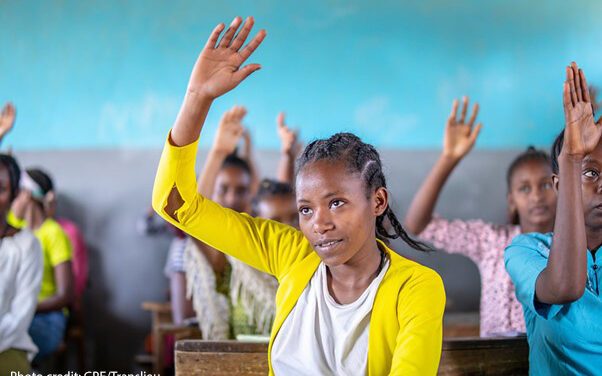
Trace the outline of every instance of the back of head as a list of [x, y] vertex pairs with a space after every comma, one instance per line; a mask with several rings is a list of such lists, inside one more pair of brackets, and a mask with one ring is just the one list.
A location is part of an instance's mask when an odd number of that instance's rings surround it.
[[25, 171], [33, 181], [37, 184], [40, 189], [42, 194], [45, 195], [50, 191], [54, 190], [54, 185], [52, 180], [50, 176], [43, 170], [39, 168], [29, 168]]
[[[370, 197], [373, 192], [379, 188], [387, 188], [382, 164], [379, 153], [372, 145], [364, 143], [360, 138], [351, 133], [337, 133], [327, 139], [316, 140], [307, 145], [305, 149], [297, 161], [297, 172], [301, 171], [307, 164], [322, 160], [336, 161], [344, 163], [348, 173], [358, 174], [364, 183], [366, 197]], [[401, 238], [412, 248], [423, 251], [430, 251], [429, 247], [420, 242], [413, 240], [405, 231], [389, 205], [383, 214], [376, 219], [376, 236], [382, 240]], [[385, 218], [389, 220], [389, 224], [393, 227], [394, 233], [389, 233], [384, 224]]]
[[555, 175], [559, 174], [559, 165], [558, 158], [562, 150], [564, 138], [564, 130], [562, 130], [556, 138], [552, 146], [551, 151], [551, 162], [552, 170]]

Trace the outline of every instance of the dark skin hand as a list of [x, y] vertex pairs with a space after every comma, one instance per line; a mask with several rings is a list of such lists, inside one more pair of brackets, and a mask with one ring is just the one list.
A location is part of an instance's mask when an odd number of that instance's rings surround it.
[[563, 93], [563, 104], [565, 116], [565, 132], [563, 148], [558, 158], [559, 166], [559, 175], [553, 177], [555, 187], [558, 191], [558, 200], [552, 247], [546, 268], [540, 274], [536, 283], [536, 297], [539, 302], [547, 304], [565, 304], [575, 301], [583, 295], [587, 276], [587, 249], [596, 250], [602, 243], [600, 216], [598, 204], [602, 203], [602, 197], [600, 193], [601, 182], [598, 176], [602, 153], [599, 143], [602, 132], [602, 123], [600, 118], [596, 124], [593, 115], [591, 101], [584, 73], [574, 62], [567, 69]]
[[445, 128], [444, 143], [442, 154], [414, 197], [405, 218], [404, 226], [407, 231], [414, 234], [420, 234], [431, 220], [434, 209], [442, 189], [449, 176], [457, 165], [473, 148], [481, 128], [481, 124], [474, 125], [479, 109], [478, 102], [474, 104], [471, 116], [467, 119], [469, 100], [465, 96], [462, 101], [462, 109], [458, 119], [458, 100], [454, 101], [451, 114], [447, 120]]

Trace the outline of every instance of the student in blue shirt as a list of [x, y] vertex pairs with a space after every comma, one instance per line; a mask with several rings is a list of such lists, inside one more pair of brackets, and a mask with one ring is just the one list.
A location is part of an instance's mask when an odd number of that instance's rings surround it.
[[602, 300], [599, 295], [602, 276], [602, 254], [596, 254], [602, 243], [602, 145], [600, 138], [602, 131], [602, 118], [595, 122], [591, 101], [584, 74], [574, 62], [567, 69], [567, 78], [564, 84], [563, 101], [565, 116], [565, 129], [557, 138], [552, 149], [553, 168], [554, 172], [553, 181], [558, 194], [557, 211], [554, 232], [546, 234], [533, 233], [520, 235], [505, 249], [505, 266], [515, 286], [517, 298], [523, 306], [530, 349], [530, 375], [599, 375], [602, 371]]

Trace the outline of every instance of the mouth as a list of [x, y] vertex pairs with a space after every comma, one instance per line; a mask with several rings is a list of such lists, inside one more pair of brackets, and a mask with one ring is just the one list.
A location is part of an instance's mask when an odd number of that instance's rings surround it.
[[323, 252], [327, 252], [331, 251], [335, 248], [342, 243], [343, 239], [326, 239], [318, 242], [314, 244], [314, 248]]
[[530, 209], [530, 213], [536, 215], [547, 214], [549, 210], [548, 206], [543, 205], [541, 206], [536, 206]]

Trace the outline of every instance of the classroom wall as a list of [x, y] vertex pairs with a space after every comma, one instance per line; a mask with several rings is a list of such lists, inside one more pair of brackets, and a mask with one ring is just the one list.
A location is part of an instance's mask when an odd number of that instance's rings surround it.
[[[287, 110], [292, 124], [299, 126], [305, 139], [329, 134], [341, 128], [353, 130], [380, 147], [424, 149], [439, 147], [442, 126], [449, 112], [453, 98], [466, 94], [480, 101], [484, 128], [477, 147], [487, 149], [523, 148], [530, 143], [547, 146], [562, 126], [561, 91], [565, 65], [574, 59], [583, 66], [591, 83], [602, 85], [602, 49], [598, 48], [602, 30], [599, 26], [602, 2], [594, 0], [569, 1], [473, 0], [438, 0], [376, 1], [346, 0], [286, 2], [272, 0], [248, 1], [139, 1], [129, 0], [83, 1], [71, 0], [32, 1], [0, 0], [0, 103], [11, 98], [19, 108], [19, 124], [8, 143], [16, 149], [143, 148], [160, 147], [165, 131], [176, 115], [191, 68], [210, 32], [219, 21], [229, 23], [235, 15], [255, 15], [258, 28], [267, 28], [268, 36], [251, 60], [262, 64], [263, 69], [233, 92], [218, 101], [208, 120], [215, 124], [223, 111], [236, 103], [249, 106], [248, 119], [260, 148], [277, 148], [275, 137], [259, 137], [272, 129], [277, 112]], [[204, 147], [213, 138], [202, 139]]]
[[[60, 193], [58, 212], [80, 224], [89, 248], [90, 282], [85, 298], [87, 340], [91, 369], [122, 370], [132, 369], [134, 355], [142, 351], [144, 335], [150, 330], [150, 316], [139, 307], [143, 301], [165, 301], [168, 286], [163, 270], [168, 244], [168, 238], [149, 238], [136, 233], [135, 222], [149, 207], [155, 170], [161, 150], [129, 151], [114, 149], [98, 151], [17, 152], [16, 156], [23, 167], [40, 166], [51, 172]], [[466, 159], [452, 176], [442, 195], [437, 212], [449, 218], [478, 218], [503, 223], [505, 219], [505, 170], [516, 151], [476, 151]], [[406, 255], [434, 268], [443, 277], [447, 294], [449, 312], [478, 311], [480, 279], [476, 266], [465, 257], [447, 255], [440, 252], [423, 256], [414, 251], [405, 251], [403, 244], [394, 241], [393, 247]], [[403, 151], [383, 150], [383, 157], [394, 205], [401, 219], [420, 182], [434, 162], [438, 153], [430, 151]], [[256, 155], [263, 175], [274, 175], [278, 153], [261, 151]]]

